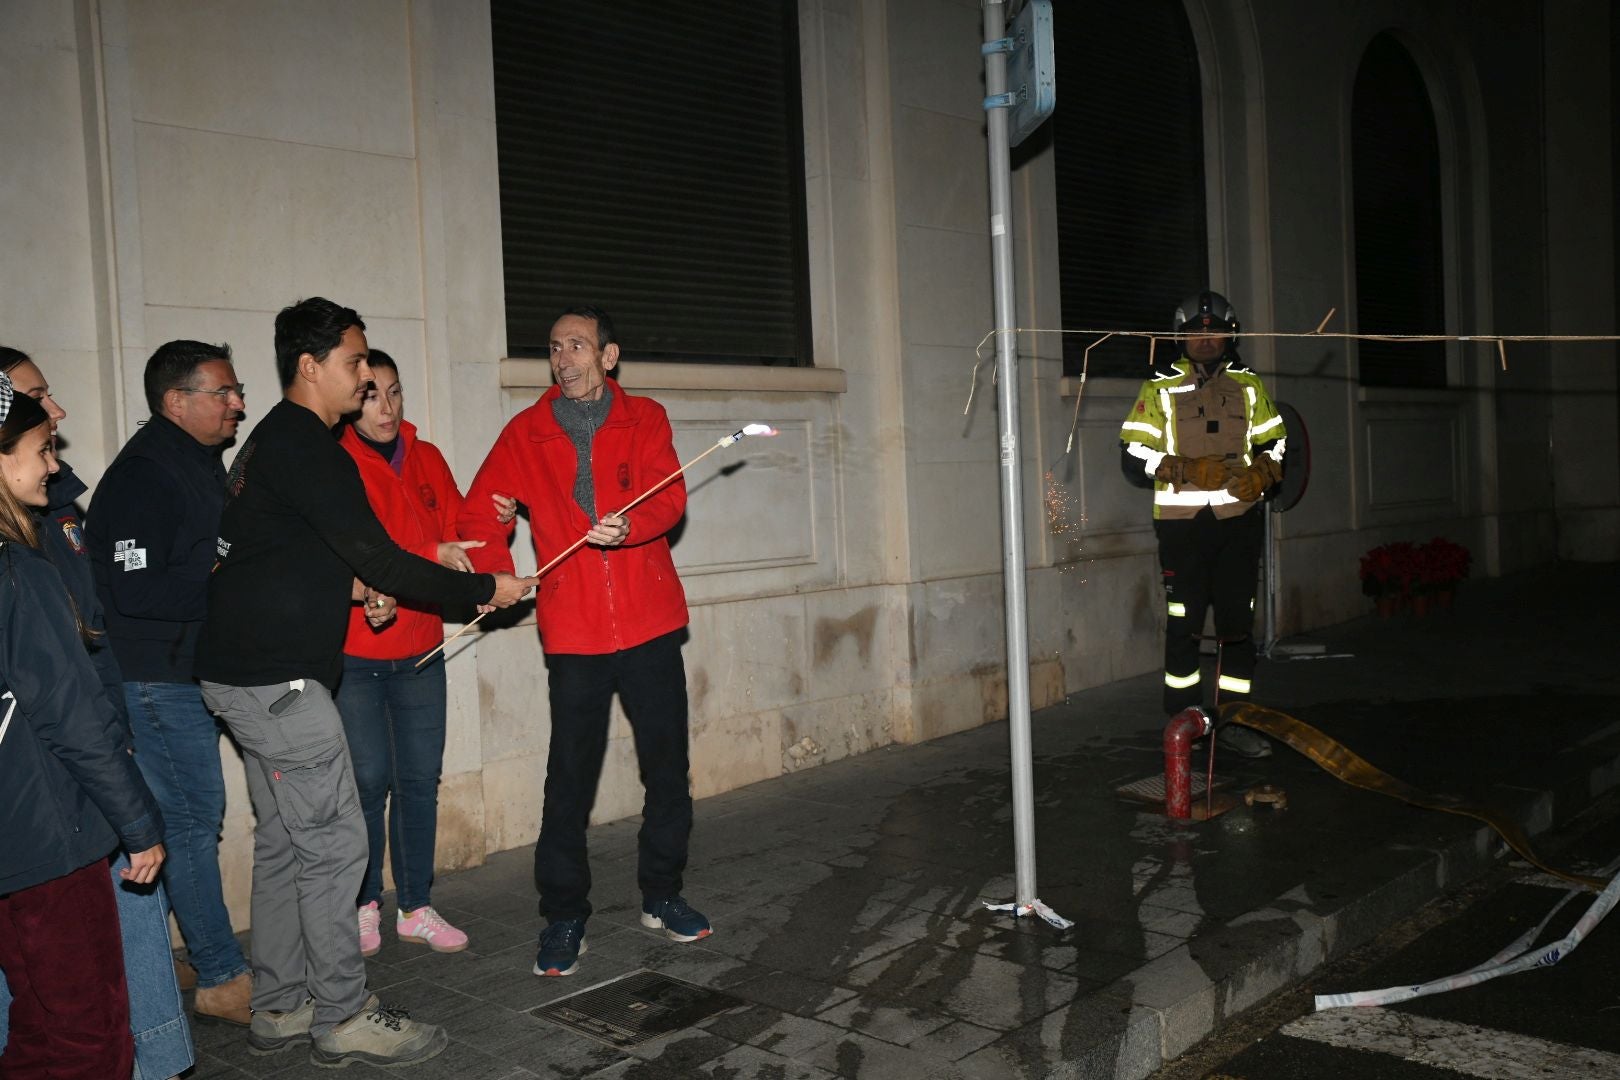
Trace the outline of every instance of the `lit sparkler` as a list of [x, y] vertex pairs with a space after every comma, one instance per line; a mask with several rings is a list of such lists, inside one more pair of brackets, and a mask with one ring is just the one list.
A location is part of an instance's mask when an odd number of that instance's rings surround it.
[[[623, 507], [608, 516], [619, 517], [665, 487], [702, 459], [717, 450], [732, 446], [745, 437], [770, 437], [779, 434], [778, 430], [764, 423], [750, 423], [734, 433], [723, 437], [705, 451], [680, 466]], [[533, 578], [542, 577], [585, 544], [588, 536], [582, 536], [534, 573]], [[489, 612], [482, 612], [434, 650], [418, 661], [414, 666], [419, 668], [478, 623]]]

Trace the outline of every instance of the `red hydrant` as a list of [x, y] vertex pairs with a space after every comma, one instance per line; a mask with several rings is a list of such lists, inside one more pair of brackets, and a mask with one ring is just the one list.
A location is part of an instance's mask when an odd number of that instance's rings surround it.
[[1191, 745], [1194, 740], [1210, 734], [1213, 725], [1209, 716], [1199, 707], [1189, 707], [1172, 717], [1164, 731], [1166, 814], [1171, 818], [1186, 819], [1191, 818]]

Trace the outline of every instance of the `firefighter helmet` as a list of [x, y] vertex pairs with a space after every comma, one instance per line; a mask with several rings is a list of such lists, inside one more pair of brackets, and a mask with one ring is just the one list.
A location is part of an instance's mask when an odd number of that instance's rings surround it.
[[1225, 297], [1220, 294], [1206, 289], [1189, 297], [1178, 306], [1172, 321], [1172, 330], [1178, 333], [1197, 332], [1207, 334], [1224, 334], [1232, 336], [1234, 346], [1240, 329], [1240, 324], [1236, 310]]

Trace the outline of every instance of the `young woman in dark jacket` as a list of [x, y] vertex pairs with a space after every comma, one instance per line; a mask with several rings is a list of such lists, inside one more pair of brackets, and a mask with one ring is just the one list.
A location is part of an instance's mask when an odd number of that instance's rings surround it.
[[117, 910], [106, 859], [120, 845], [131, 854], [123, 879], [143, 886], [154, 882], [164, 856], [161, 818], [124, 741], [115, 739], [116, 715], [85, 649], [86, 628], [55, 568], [40, 550], [40, 534], [31, 510], [48, 504], [47, 480], [57, 471], [49, 417], [39, 402], [14, 392], [9, 378], [0, 373], [0, 836], [0, 964], [12, 992], [9, 1038], [0, 1065], [4, 1076], [127, 1078], [133, 1067], [133, 1047]]

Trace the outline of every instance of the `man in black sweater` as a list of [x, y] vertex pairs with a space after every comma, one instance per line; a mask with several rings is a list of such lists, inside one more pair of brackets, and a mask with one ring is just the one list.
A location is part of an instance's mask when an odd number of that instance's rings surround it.
[[140, 769], [164, 813], [168, 858], [163, 879], [198, 979], [194, 1010], [198, 1017], [249, 1026], [251, 975], [224, 901], [217, 847], [226, 809], [226, 787], [220, 761], [218, 721], [208, 712], [192, 674], [198, 639], [206, 613], [208, 583], [226, 487], [221, 449], [235, 436], [245, 405], [228, 346], [177, 339], [158, 347], [146, 364], [143, 382], [151, 416], [121, 449], [99, 483], [86, 520], [86, 542], [110, 644], [124, 678], [119, 699], [127, 704]]
[[354, 912], [369, 847], [341, 722], [330, 695], [338, 680], [349, 605], [368, 589], [445, 606], [510, 607], [538, 582], [535, 578], [462, 573], [411, 555], [393, 544], [371, 510], [353, 460], [331, 435], [341, 416], [358, 410], [370, 376], [363, 322], [355, 311], [315, 296], [282, 310], [276, 320], [276, 360], [285, 396], [265, 415], [236, 456], [230, 474], [196, 669], [207, 705], [226, 722], [247, 757], [247, 780], [257, 819], [252, 900], [254, 990], [250, 1045], [267, 1053], [312, 1040], [312, 1061], [334, 1067], [356, 1060], [382, 1065], [414, 1063], [436, 1056], [449, 1041], [441, 1028], [411, 1021], [367, 993]]

